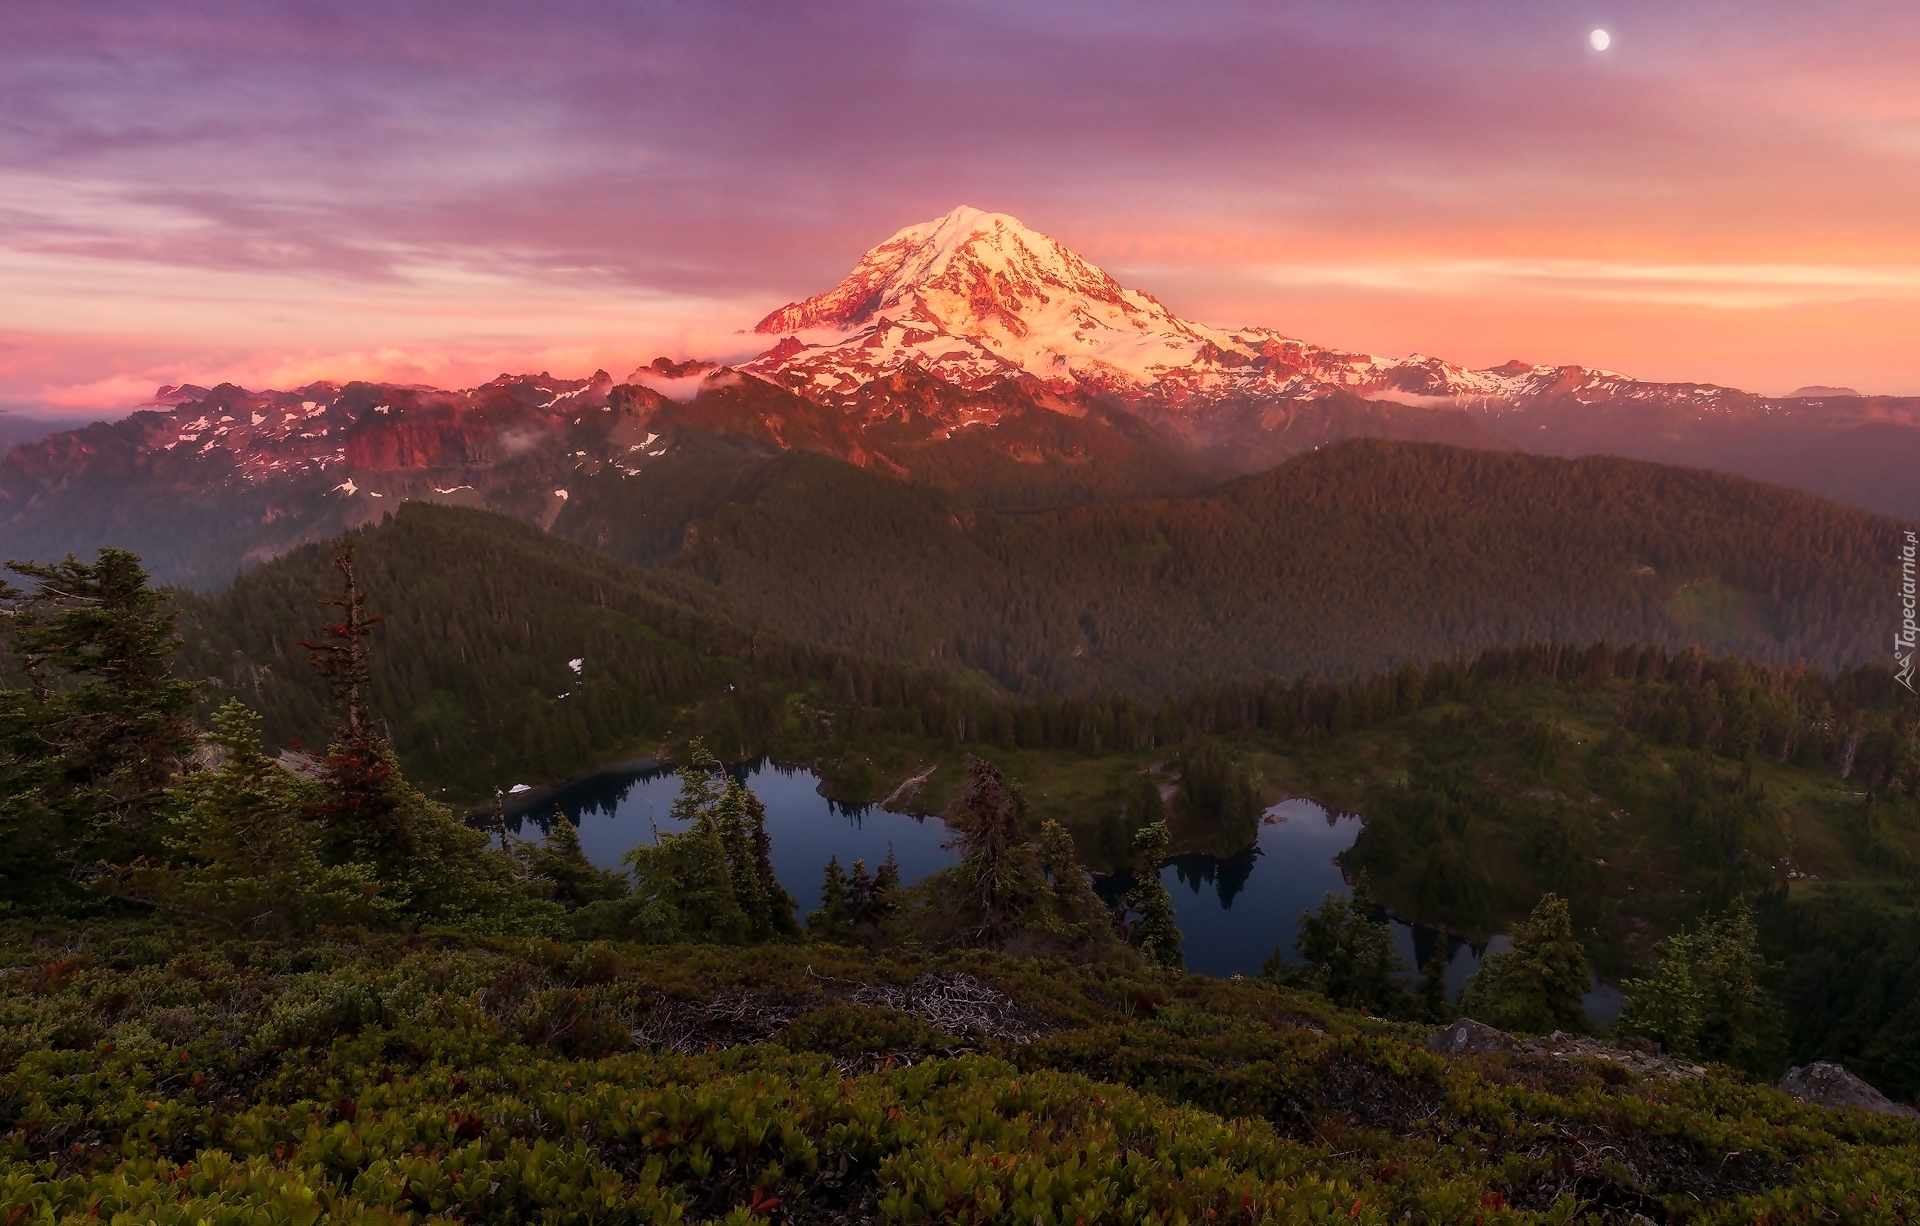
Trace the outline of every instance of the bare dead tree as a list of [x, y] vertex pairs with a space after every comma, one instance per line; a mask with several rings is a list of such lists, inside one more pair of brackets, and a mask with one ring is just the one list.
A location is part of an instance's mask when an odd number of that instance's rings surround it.
[[370, 682], [368, 637], [383, 615], [366, 613], [367, 594], [359, 588], [354, 567], [354, 544], [345, 541], [335, 552], [333, 563], [342, 576], [341, 589], [321, 599], [320, 604], [342, 609], [340, 621], [324, 623], [321, 639], [301, 638], [298, 643], [309, 651], [312, 667], [329, 682], [331, 695], [339, 707], [346, 739], [358, 745], [373, 734], [362, 691]]

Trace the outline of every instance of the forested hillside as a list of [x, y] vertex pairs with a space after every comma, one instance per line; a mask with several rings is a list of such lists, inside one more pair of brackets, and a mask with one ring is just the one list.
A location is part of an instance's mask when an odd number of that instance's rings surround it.
[[1604, 458], [1566, 460], [1401, 443], [1357, 442], [1324, 449], [1209, 495], [1010, 516], [972, 508], [954, 496], [810, 455], [786, 456], [751, 492], [688, 528], [685, 549], [664, 565], [711, 582], [757, 624], [869, 654], [979, 668], [1022, 695], [1113, 690], [1143, 695], [1183, 691], [1203, 682], [1273, 674], [1350, 675], [1523, 641], [1699, 643], [1764, 662], [1839, 665], [1883, 659], [1899, 530], [1895, 522], [1740, 478]]
[[[698, 581], [637, 570], [503, 516], [409, 503], [384, 523], [355, 534], [358, 574], [382, 623], [375, 628], [371, 701], [408, 768], [455, 798], [472, 799], [519, 779], [554, 780], [620, 755], [648, 751], [676, 730], [686, 736], [704, 703], [704, 728], [729, 754], [761, 749], [805, 707], [802, 694], [854, 694], [908, 711], [931, 680], [904, 668], [741, 628], [741, 623], [691, 609], [684, 598]], [[211, 680], [213, 698], [236, 694], [262, 713], [264, 735], [273, 746], [324, 744], [328, 693], [299, 640], [313, 636], [327, 611], [318, 602], [335, 587], [330, 546], [308, 546], [239, 577], [230, 589], [209, 597], [176, 594], [183, 610], [182, 673]], [[698, 592], [709, 606], [726, 602], [711, 592]]]

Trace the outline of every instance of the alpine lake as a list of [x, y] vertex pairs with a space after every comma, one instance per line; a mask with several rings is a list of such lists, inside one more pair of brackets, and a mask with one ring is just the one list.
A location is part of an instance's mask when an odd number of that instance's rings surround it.
[[[1266, 810], [1255, 845], [1225, 859], [1197, 854], [1177, 857], [1160, 872], [1173, 898], [1189, 970], [1217, 977], [1257, 975], [1275, 950], [1298, 962], [1293, 943], [1300, 914], [1317, 907], [1326, 895], [1351, 893], [1335, 858], [1354, 844], [1363, 826], [1359, 815], [1333, 813], [1309, 799], [1288, 799]], [[764, 805], [774, 874], [804, 913], [818, 906], [823, 870], [833, 856], [847, 869], [860, 859], [872, 870], [893, 853], [904, 884], [912, 884], [958, 860], [945, 846], [950, 834], [940, 819], [895, 813], [870, 805], [847, 805], [822, 796], [814, 773], [761, 759], [728, 769], [754, 790]], [[669, 816], [681, 783], [671, 768], [638, 762], [585, 776], [554, 788], [523, 791], [507, 798], [508, 827], [526, 838], [545, 828], [556, 811], [574, 823], [584, 852], [599, 867], [622, 869], [621, 857], [635, 845], [682, 826]], [[1436, 942], [1446, 939], [1448, 993], [1456, 998], [1485, 955], [1507, 948], [1504, 934], [1479, 945], [1389, 917], [1396, 949], [1411, 976], [1431, 958]], [[1586, 1012], [1597, 1024], [1611, 1023], [1621, 1007], [1620, 989], [1597, 981], [1585, 1001]], [[1095, 883], [1103, 896], [1114, 901], [1128, 884], [1118, 876]]]

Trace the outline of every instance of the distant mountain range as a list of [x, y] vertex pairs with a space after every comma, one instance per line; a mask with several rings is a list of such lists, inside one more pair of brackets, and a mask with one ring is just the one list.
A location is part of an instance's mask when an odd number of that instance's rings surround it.
[[1610, 454], [1743, 474], [1907, 520], [1920, 518], [1920, 398], [1863, 397], [1843, 388], [1811, 388], [1778, 400], [1713, 385], [1646, 383], [1606, 371], [1515, 363], [1478, 371], [1419, 355], [1394, 360], [1319, 347], [1263, 328], [1220, 329], [1190, 322], [1011, 217], [963, 208], [889, 237], [832, 290], [772, 312], [757, 327], [768, 348], [737, 368], [662, 359], [621, 379], [510, 375], [461, 391], [372, 383], [317, 383], [288, 391], [167, 386], [131, 417], [25, 442], [0, 458], [0, 553], [39, 557], [119, 543], [140, 550], [161, 577], [203, 587], [221, 585], [239, 568], [380, 515], [403, 499], [480, 506], [565, 532], [579, 488], [606, 478], [621, 488], [598, 495], [592, 533], [632, 554], [671, 552], [688, 516], [724, 497], [729, 473], [784, 451], [819, 452], [874, 471], [962, 493], [972, 506], [1032, 510], [1195, 493], [1346, 438], [1380, 438], [1557, 455]]

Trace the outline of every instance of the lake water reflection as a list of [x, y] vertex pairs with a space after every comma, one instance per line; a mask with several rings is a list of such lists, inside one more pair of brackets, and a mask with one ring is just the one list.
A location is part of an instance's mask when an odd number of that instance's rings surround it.
[[[1312, 801], [1295, 798], [1268, 809], [1255, 846], [1227, 859], [1182, 856], [1162, 870], [1162, 880], [1173, 897], [1189, 969], [1213, 976], [1256, 975], [1275, 948], [1294, 961], [1293, 942], [1301, 912], [1317, 907], [1327, 893], [1351, 893], [1334, 858], [1352, 846], [1362, 828], [1359, 816], [1332, 813]], [[816, 774], [760, 760], [730, 769], [753, 789], [765, 806], [775, 876], [806, 912], [818, 906], [823, 869], [831, 856], [848, 868], [858, 858], [874, 869], [892, 849], [908, 885], [958, 860], [941, 846], [949, 832], [940, 820], [896, 814], [870, 806], [847, 806], [820, 796]], [[680, 786], [677, 776], [660, 768], [642, 767], [579, 779], [542, 798], [509, 825], [547, 824], [556, 805], [576, 825], [584, 853], [598, 866], [619, 869], [623, 853], [661, 831], [677, 828], [668, 816]], [[1484, 947], [1448, 937], [1448, 986], [1456, 997], [1485, 954], [1506, 948], [1506, 937], [1496, 936]], [[1391, 920], [1397, 952], [1410, 969], [1424, 966], [1440, 934]], [[1600, 983], [1587, 999], [1587, 1011], [1597, 1022], [1610, 1022], [1619, 1009], [1619, 990]], [[1129, 885], [1122, 877], [1100, 882], [1102, 896], [1117, 898]]]
[[[1357, 814], [1333, 814], [1312, 800], [1292, 799], [1268, 809], [1255, 846], [1227, 859], [1196, 855], [1178, 858], [1162, 870], [1161, 879], [1173, 897], [1189, 969], [1212, 976], [1256, 975], [1277, 947], [1291, 961], [1301, 961], [1292, 947], [1301, 913], [1318, 906], [1327, 893], [1351, 894], [1335, 858], [1353, 845], [1363, 826]], [[1508, 948], [1505, 935], [1478, 946], [1453, 935], [1447, 938], [1449, 996], [1457, 997], [1486, 954]], [[1413, 974], [1423, 967], [1441, 938], [1436, 931], [1390, 919], [1397, 953]], [[1585, 1000], [1587, 1013], [1602, 1025], [1611, 1021], [1619, 1009], [1619, 989], [1598, 982]], [[1109, 894], [1125, 889], [1124, 881], [1107, 884]]]
[[[911, 884], [956, 861], [954, 853], [941, 849], [948, 832], [940, 820], [892, 813], [873, 806], [847, 806], [819, 795], [819, 777], [807, 770], [780, 766], [763, 759], [729, 769], [752, 789], [766, 808], [771, 860], [779, 883], [799, 902], [801, 914], [819, 907], [823, 871], [831, 856], [849, 870], [856, 859], [864, 859], [870, 871], [884, 861], [891, 847], [900, 865], [903, 881]], [[590, 776], [564, 786], [518, 820], [544, 827], [556, 805], [575, 825], [585, 854], [597, 866], [621, 870], [621, 857], [638, 843], [651, 841], [655, 826], [662, 832], [683, 828], [668, 817], [680, 787], [678, 776], [665, 769], [645, 768]]]

